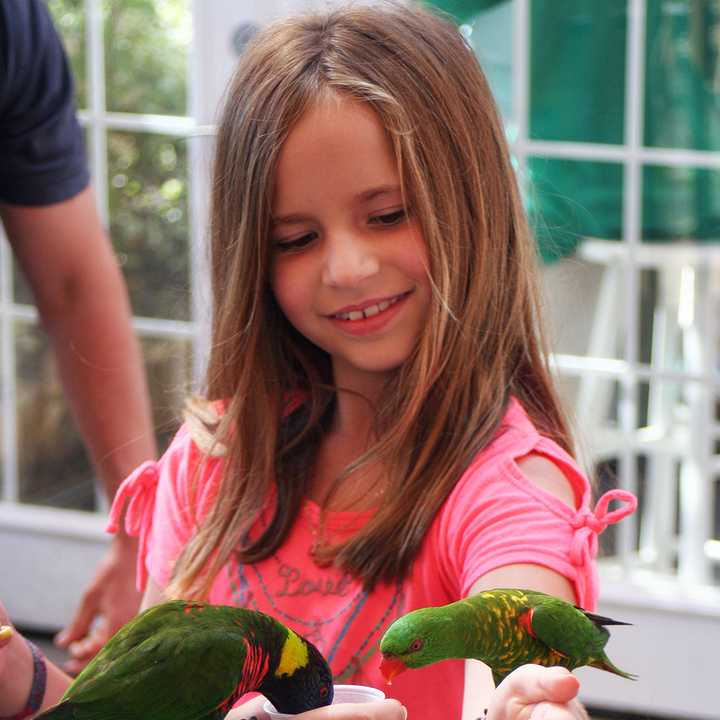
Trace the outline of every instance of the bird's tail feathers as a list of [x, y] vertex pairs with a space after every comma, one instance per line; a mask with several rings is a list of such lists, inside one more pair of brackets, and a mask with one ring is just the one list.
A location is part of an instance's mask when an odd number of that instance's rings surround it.
[[607, 671], [627, 679], [633, 680], [637, 680], [638, 676], [624, 671], [620, 669], [611, 662], [607, 656], [605, 656], [587, 664], [593, 667]]
[[617, 620], [603, 616], [602, 616], [583, 610], [583, 612], [587, 618], [591, 620], [595, 624], [599, 626], [618, 625], [632, 625], [632, 623]]

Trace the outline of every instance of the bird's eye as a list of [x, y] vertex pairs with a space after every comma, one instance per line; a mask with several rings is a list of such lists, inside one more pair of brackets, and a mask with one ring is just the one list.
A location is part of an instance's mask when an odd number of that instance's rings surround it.
[[322, 686], [320, 689], [319, 693], [321, 698], [325, 698], [328, 696], [329, 690], [327, 686]]
[[409, 650], [412, 652], [416, 652], [423, 648], [423, 643], [422, 639], [418, 638], [411, 643]]

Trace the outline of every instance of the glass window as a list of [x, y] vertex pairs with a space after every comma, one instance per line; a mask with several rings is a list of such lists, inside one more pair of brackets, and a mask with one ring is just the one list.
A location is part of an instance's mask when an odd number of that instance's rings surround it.
[[78, 108], [86, 108], [88, 104], [86, 72], [86, 23], [85, 4], [84, 0], [48, 0], [48, 6], [52, 14], [57, 28], [60, 33], [70, 61], [75, 82], [75, 88]]
[[585, 161], [560, 158], [530, 157], [527, 162], [529, 189], [526, 196], [526, 204], [543, 259], [549, 261], [571, 254], [583, 239], [588, 237], [618, 240], [622, 238], [623, 184], [623, 166], [617, 163]]
[[105, 0], [103, 4], [105, 27], [105, 39], [106, 97], [108, 110], [129, 113], [183, 115], [187, 114], [187, 70], [191, 31], [189, 0], [135, 0], [131, 1]]
[[189, 264], [187, 188], [187, 139], [149, 133], [110, 132], [108, 136], [108, 161], [110, 233], [128, 284], [134, 315], [182, 320], [189, 320]]
[[717, 243], [720, 239], [720, 170], [687, 167], [651, 165], [643, 167], [643, 241], [690, 241], [702, 243]]
[[534, 0], [530, 4], [530, 96], [529, 135], [532, 139], [547, 140], [622, 144], [624, 129], [625, 53], [627, 26], [627, 0]]
[[[96, 193], [108, 193], [99, 199], [101, 207], [107, 208], [109, 233], [127, 284], [139, 334], [149, 382], [156, 432], [162, 450], [177, 429], [192, 373], [193, 328], [190, 307], [190, 242], [187, 138], [167, 132], [168, 119], [156, 115], [185, 115], [190, 19], [190, 0], [98, 0], [103, 11], [106, 87], [91, 87], [85, 72], [89, 4], [79, 0], [49, 0], [49, 7], [68, 51], [77, 80], [78, 105], [97, 107], [98, 98], [107, 98], [100, 129], [92, 125], [97, 118], [88, 115], [85, 131], [94, 140], [101, 132], [106, 158], [92, 156]], [[21, 502], [90, 511], [97, 510], [97, 487], [92, 466], [68, 406], [47, 338], [28, 306], [33, 301], [27, 285], [15, 266], [12, 276], [11, 304], [4, 320], [12, 329], [8, 335], [14, 343], [14, 379], [15, 419], [17, 496]], [[138, 114], [143, 130], [129, 131], [110, 111]]]
[[646, 3], [647, 20], [645, 65], [646, 69], [645, 113], [644, 117], [645, 145], [654, 147], [677, 148], [717, 151], [720, 147], [720, 98], [718, 69], [720, 65], [720, 5], [716, 2], [682, 2], [667, 0]]

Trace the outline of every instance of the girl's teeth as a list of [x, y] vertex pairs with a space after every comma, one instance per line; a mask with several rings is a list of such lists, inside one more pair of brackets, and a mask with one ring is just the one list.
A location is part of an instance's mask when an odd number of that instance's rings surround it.
[[381, 301], [380, 303], [370, 306], [361, 311], [351, 311], [347, 313], [340, 313], [335, 316], [339, 319], [344, 320], [354, 321], [374, 316], [385, 310], [399, 300], [403, 296], [399, 296], [390, 300]]

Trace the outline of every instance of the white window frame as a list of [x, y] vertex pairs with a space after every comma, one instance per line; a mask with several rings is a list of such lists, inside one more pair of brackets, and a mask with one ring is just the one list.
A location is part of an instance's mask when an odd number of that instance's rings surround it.
[[[2, 278], [0, 294], [0, 359], [3, 380], [0, 406], [3, 420], [0, 429], [4, 481], [0, 498], [0, 553], [4, 567], [0, 595], [15, 623], [29, 628], [57, 630], [68, 622], [108, 545], [109, 537], [105, 532], [106, 516], [105, 512], [91, 513], [18, 503], [19, 485], [16, 428], [16, 390], [14, 325], [17, 320], [38, 321], [35, 307], [15, 303], [13, 297], [13, 257], [8, 242], [1, 242], [0, 247]], [[106, 84], [102, 0], [84, 0], [86, 19], [85, 37], [88, 86], [88, 107], [79, 112], [80, 121], [88, 133], [89, 163], [98, 210], [104, 226], [108, 227], [107, 133], [114, 131], [146, 132], [188, 138], [189, 221], [191, 309], [191, 321], [180, 321], [134, 316], [131, 323], [138, 336], [188, 341], [193, 345], [194, 378], [201, 378], [203, 358], [207, 355], [207, 324], [195, 320], [207, 318], [209, 294], [203, 240], [203, 221], [208, 178], [202, 173], [203, 138], [209, 131], [196, 121], [192, 76], [188, 80], [190, 92], [189, 109], [187, 116], [116, 113], [107, 111], [105, 99]], [[97, 485], [97, 496], [101, 509], [106, 510], [107, 504]]]
[[[691, 498], [693, 511], [704, 512], [704, 521], [686, 517], [686, 525], [696, 528], [680, 542], [680, 570], [676, 578], [638, 571], [634, 550], [637, 519], [627, 519], [619, 526], [619, 556], [601, 567], [601, 612], [635, 622], [635, 628], [614, 630], [609, 648], [615, 661], [642, 676], [635, 684], [595, 670], [580, 670], [583, 700], [596, 707], [697, 718], [718, 717], [714, 692], [716, 660], [714, 653], [720, 628], [720, 590], [708, 583], [707, 526], [708, 493]], [[640, 383], [651, 381], [695, 382], [710, 398], [720, 387], [714, 354], [706, 352], [702, 366], [681, 371], [656, 368], [638, 361], [638, 309], [641, 269], [654, 266], [641, 239], [642, 167], [647, 164], [720, 169], [720, 153], [642, 147], [644, 73], [645, 0], [628, 0], [628, 21], [624, 144], [620, 145], [539, 141], [528, 138], [530, 0], [513, 0], [513, 150], [521, 176], [530, 156], [619, 163], [625, 168], [621, 276], [626, 307], [632, 310], [626, 318], [622, 358], [557, 354], [553, 359], [559, 374], [592, 379], [617, 379], [621, 389], [621, 430], [619, 486], [637, 491], [636, 457], [644, 448], [636, 432]], [[207, 349], [209, 294], [204, 243], [207, 212], [208, 171], [217, 106], [234, 60], [231, 35], [240, 22], [264, 23], [274, 16], [298, 9], [331, 5], [335, 0], [193, 0], [194, 35], [190, 73], [190, 112], [187, 118], [109, 113], [104, 110], [103, 36], [100, 0], [86, 0], [87, 18], [89, 109], [80, 115], [90, 134], [92, 174], [103, 219], [107, 222], [106, 135], [108, 130], [144, 131], [189, 137], [192, 321], [187, 323], [134, 317], [137, 334], [192, 339], [195, 351], [195, 374], [200, 378]], [[0, 245], [3, 279], [0, 297], [0, 330], [3, 391], [1, 398], [5, 488], [0, 507], [0, 554], [14, 562], [4, 563], [0, 594], [17, 622], [57, 629], [68, 620], [107, 543], [102, 515], [18, 505], [15, 430], [15, 387], [12, 325], [16, 319], [35, 320], [35, 309], [12, 303], [11, 253], [6, 242]], [[685, 264], [694, 269], [720, 266], [719, 248], [688, 248]], [[718, 475], [718, 461], [706, 453], [696, 470], [704, 478]], [[720, 437], [708, 402], [706, 441]], [[718, 348], [717, 322], [706, 345]], [[695, 310], [710, 316], [713, 307], [699, 307]]]
[[[678, 571], [676, 576], [641, 571], [635, 549], [638, 516], [625, 519], [618, 528], [618, 555], [601, 565], [601, 613], [635, 622], [637, 628], [614, 630], [609, 646], [617, 662], [638, 672], [641, 681], [634, 684], [594, 670], [580, 670], [583, 700], [594, 707], [693, 718], [718, 717], [712, 672], [714, 639], [720, 638], [720, 589], [711, 584], [709, 543], [711, 510], [711, 483], [720, 468], [710, 452], [710, 443], [720, 436], [711, 401], [720, 386], [717, 368], [718, 336], [711, 293], [699, 294], [695, 312], [704, 316], [708, 330], [700, 367], [680, 371], [654, 367], [638, 361], [640, 274], [645, 267], [657, 267], [657, 248], [642, 243], [642, 166], [655, 165], [720, 169], [720, 152], [713, 152], [643, 147], [643, 118], [646, 0], [628, 0], [628, 16], [624, 143], [620, 145], [532, 140], [528, 136], [529, 96], [530, 0], [513, 0], [513, 151], [522, 178], [529, 157], [558, 158], [623, 164], [624, 172], [622, 243], [608, 243], [610, 256], [620, 248], [625, 321], [623, 356], [616, 358], [556, 354], [552, 359], [559, 374], [586, 379], [615, 379], [620, 385], [620, 434], [618, 486], [637, 493], [636, 455], [651, 452], [637, 431], [639, 412], [639, 384], [648, 381], [693, 382], [704, 392], [701, 419], [691, 427], [699, 460], [693, 464], [690, 490], [684, 493], [683, 532], [678, 549]], [[691, 279], [697, 272], [720, 268], [720, 246], [674, 246], [675, 262], [689, 269]], [[577, 417], [581, 428], [585, 417]]]

